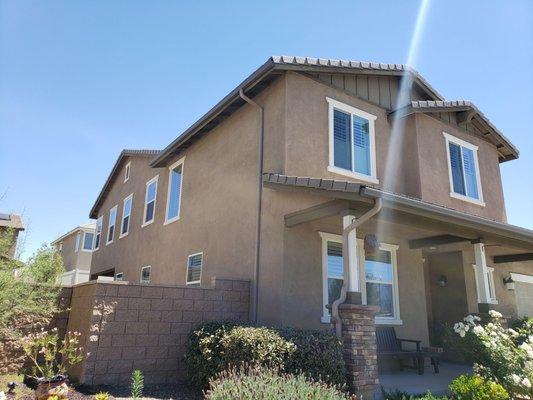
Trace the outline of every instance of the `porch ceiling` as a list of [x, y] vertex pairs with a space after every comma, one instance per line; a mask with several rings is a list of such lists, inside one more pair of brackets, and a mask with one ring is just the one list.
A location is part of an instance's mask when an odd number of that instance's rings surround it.
[[[325, 197], [331, 199], [323, 204], [285, 215], [285, 226], [290, 227], [329, 216], [347, 214], [360, 215], [371, 207], [374, 199], [379, 198], [383, 199], [383, 209], [378, 218], [420, 229], [420, 236], [408, 239], [427, 239], [436, 236], [450, 235], [466, 240], [471, 240], [483, 238], [485, 242], [523, 250], [533, 250], [533, 231], [523, 228], [475, 216], [405, 196], [387, 192], [374, 188], [352, 182], [314, 178], [289, 176], [271, 173], [266, 173], [263, 177], [264, 186], [277, 190], [284, 190], [304, 192]], [[426, 233], [431, 231], [433, 235]]]

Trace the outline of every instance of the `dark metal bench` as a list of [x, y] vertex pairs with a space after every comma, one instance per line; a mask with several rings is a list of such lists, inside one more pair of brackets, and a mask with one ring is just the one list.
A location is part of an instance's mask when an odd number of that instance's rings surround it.
[[[378, 327], [376, 330], [377, 350], [378, 358], [391, 358], [399, 360], [400, 366], [400, 370], [404, 368], [402, 361], [411, 359], [413, 362], [413, 368], [418, 369], [418, 374], [422, 375], [424, 372], [424, 364], [425, 358], [430, 358], [435, 373], [439, 373], [440, 352], [421, 349], [421, 341], [419, 340], [403, 339], [397, 338], [393, 327]], [[417, 349], [409, 350], [404, 349], [402, 345], [404, 342], [414, 344]]]

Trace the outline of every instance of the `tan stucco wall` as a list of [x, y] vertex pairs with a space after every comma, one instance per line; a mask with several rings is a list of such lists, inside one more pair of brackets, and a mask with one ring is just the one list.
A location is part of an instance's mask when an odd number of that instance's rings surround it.
[[[62, 246], [61, 253], [66, 272], [76, 269], [89, 270], [91, 265], [92, 251], [86, 251], [81, 248], [83, 247], [84, 231], [80, 229], [65, 237], [61, 240]], [[80, 247], [78, 251], [75, 251], [76, 239], [78, 232], [81, 234], [80, 243]]]

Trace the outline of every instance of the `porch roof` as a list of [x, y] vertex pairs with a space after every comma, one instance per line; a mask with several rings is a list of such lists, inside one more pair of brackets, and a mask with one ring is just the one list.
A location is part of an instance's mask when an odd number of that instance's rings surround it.
[[469, 214], [407, 196], [389, 192], [366, 185], [348, 181], [292, 176], [274, 173], [264, 173], [263, 178], [264, 186], [272, 188], [306, 192], [332, 198], [330, 202], [286, 215], [285, 222], [288, 227], [320, 218], [350, 211], [361, 213], [370, 207], [374, 199], [379, 198], [383, 199], [383, 206], [388, 212], [379, 214], [379, 218], [388, 218], [398, 222], [421, 227], [427, 230], [450, 234], [463, 237], [467, 240], [475, 240], [481, 238], [488, 242], [492, 242], [521, 250], [533, 250], [533, 231], [528, 229], [500, 222]]

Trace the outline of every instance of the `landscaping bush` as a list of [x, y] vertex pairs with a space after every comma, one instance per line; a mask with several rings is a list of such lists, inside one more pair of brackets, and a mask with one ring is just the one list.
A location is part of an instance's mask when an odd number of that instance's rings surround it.
[[508, 400], [510, 397], [506, 390], [499, 384], [491, 381], [486, 381], [479, 376], [461, 375], [452, 382], [449, 387], [454, 400]]
[[234, 370], [220, 374], [214, 379], [210, 381], [209, 389], [205, 394], [205, 400], [231, 400], [235, 399], [244, 400], [270, 399], [285, 400], [301, 399], [314, 400], [340, 400], [355, 399], [355, 397], [349, 397], [345, 394], [334, 387], [326, 384], [309, 380], [304, 375], [296, 375], [280, 374], [275, 370], [262, 370], [255, 368], [247, 371], [242, 370]]
[[232, 322], [206, 323], [199, 328], [193, 331], [189, 336], [190, 345], [186, 357], [189, 379], [198, 386], [205, 387], [210, 379], [219, 373], [231, 367], [239, 367], [245, 364], [250, 365], [257, 365], [279, 369], [283, 369], [284, 362], [295, 350], [295, 345], [284, 339], [276, 331], [262, 327], [253, 327], [239, 326]]
[[392, 391], [388, 392], [382, 389], [382, 395], [384, 400], [445, 400], [449, 399], [445, 396], [439, 397], [432, 395], [429, 391], [424, 394], [418, 394], [412, 395], [406, 392], [397, 390]]
[[303, 373], [306, 376], [316, 381], [322, 381], [331, 385], [342, 387], [346, 384], [346, 372], [342, 352], [342, 343], [333, 332], [287, 328], [281, 328], [277, 331], [284, 339], [295, 344], [296, 348], [289, 358], [285, 361], [285, 372], [293, 374]]

